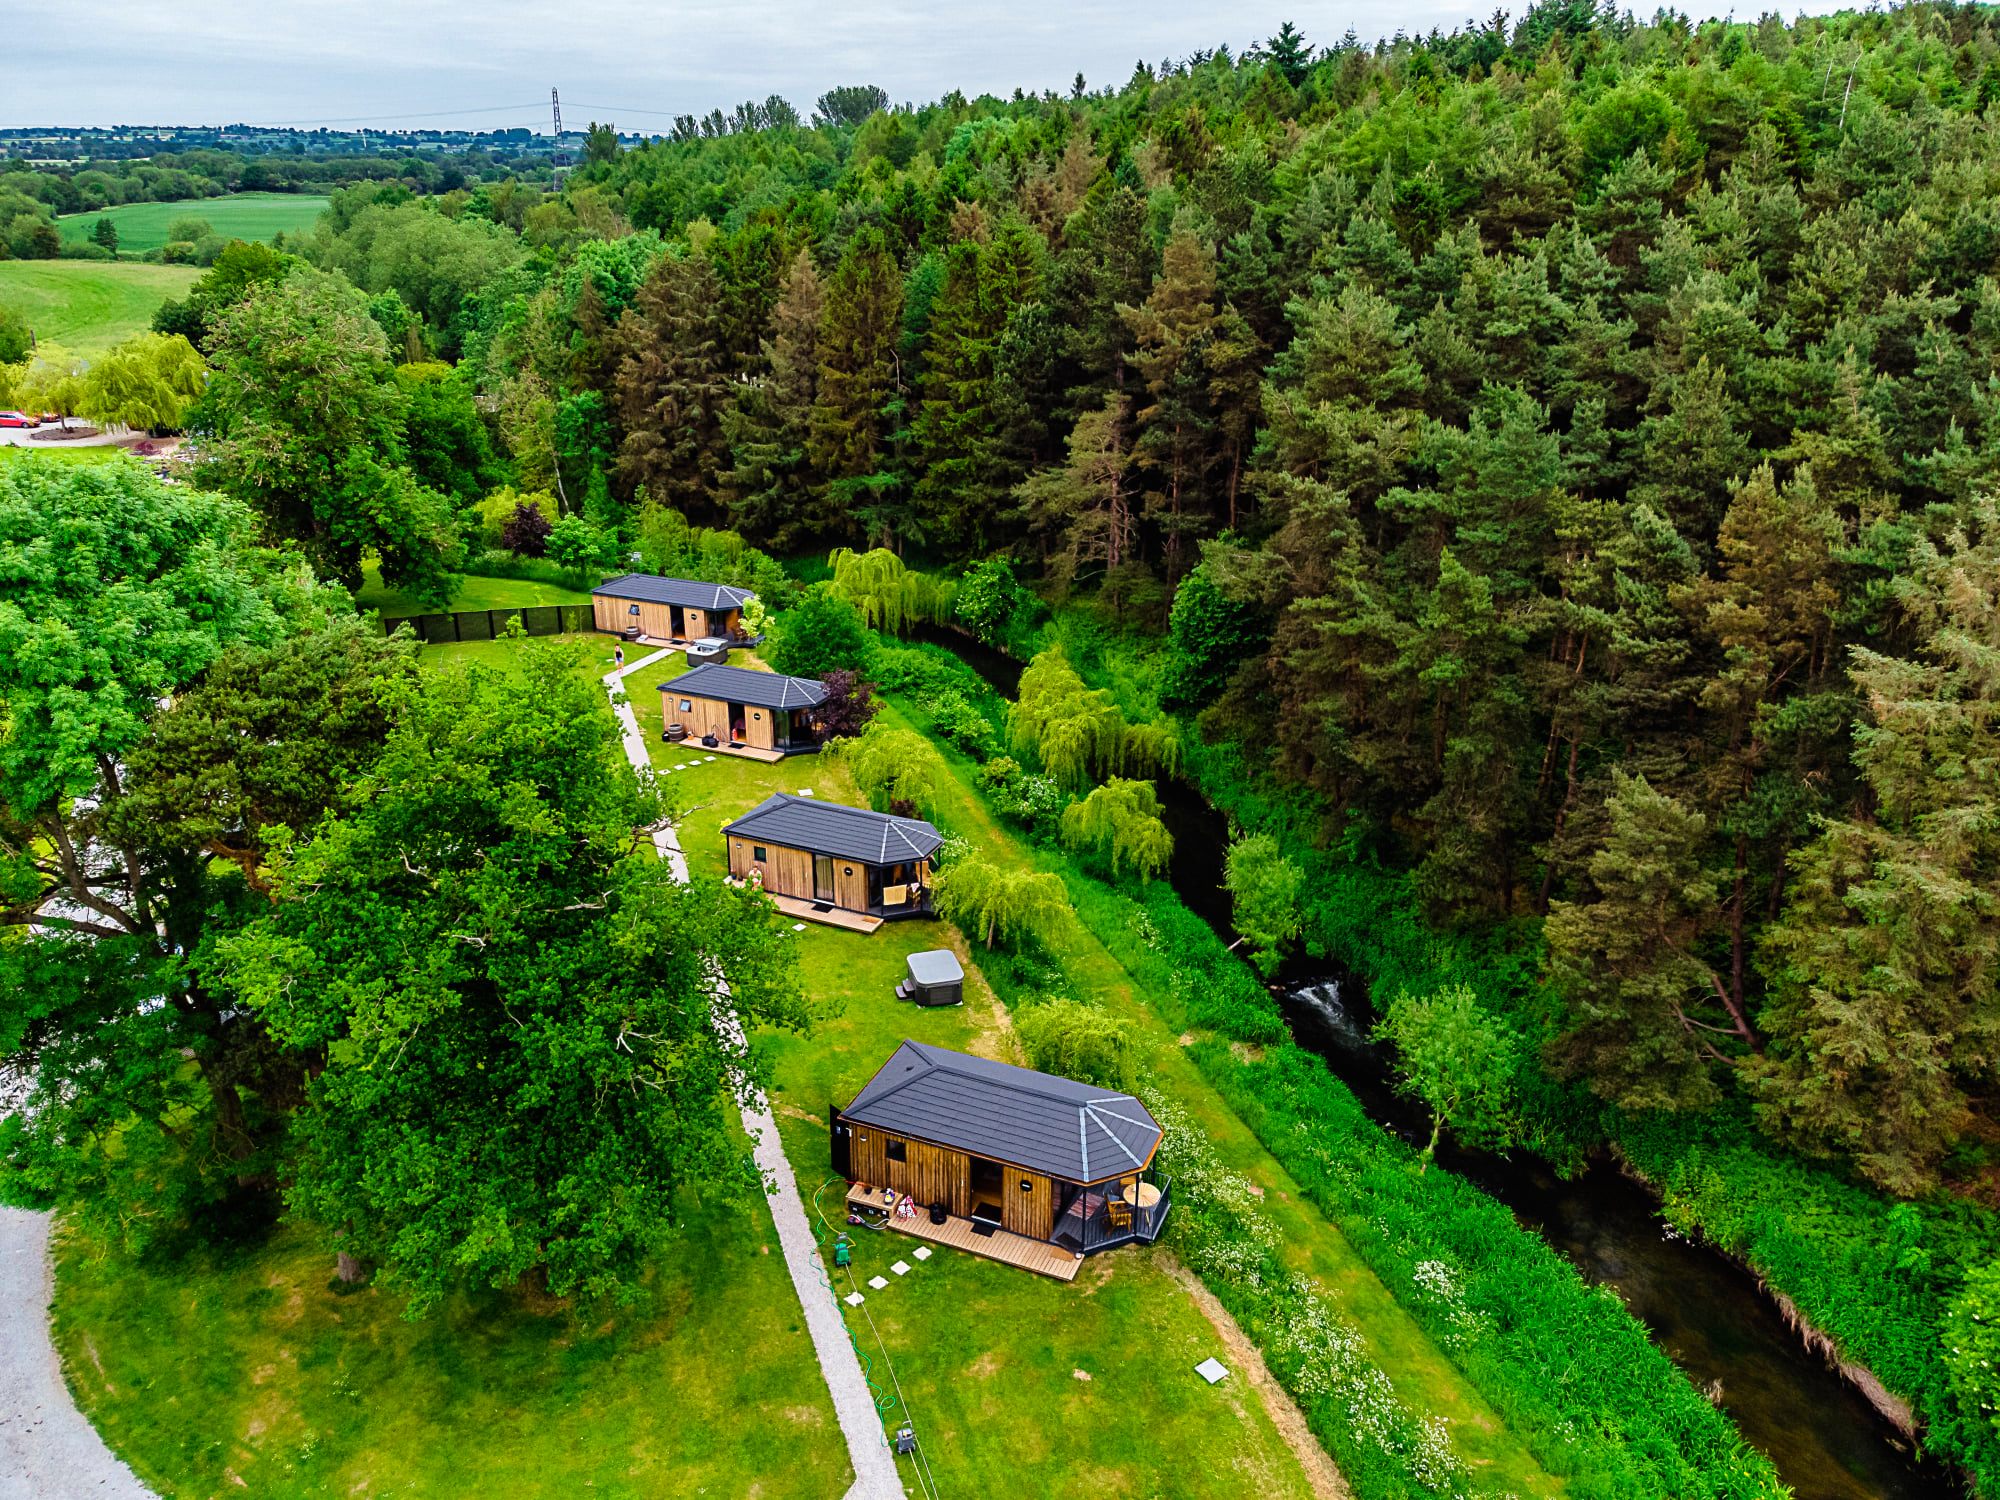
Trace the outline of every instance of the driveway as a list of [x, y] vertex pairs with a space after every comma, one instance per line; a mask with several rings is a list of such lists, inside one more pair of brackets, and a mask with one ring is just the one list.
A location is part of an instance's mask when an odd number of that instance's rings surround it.
[[149, 1500], [152, 1494], [108, 1448], [71, 1399], [51, 1338], [47, 1314], [52, 1294], [48, 1215], [0, 1206], [0, 1500], [55, 1500], [59, 1497], [101, 1497], [105, 1500]]

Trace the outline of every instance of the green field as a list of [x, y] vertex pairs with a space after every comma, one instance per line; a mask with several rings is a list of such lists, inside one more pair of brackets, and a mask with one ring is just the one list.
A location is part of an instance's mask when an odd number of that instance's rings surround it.
[[[537, 580], [522, 580], [457, 574], [449, 611], [471, 611], [568, 604], [588, 604], [592, 596], [587, 592]], [[427, 604], [403, 590], [389, 587], [381, 579], [379, 563], [371, 559], [363, 563], [363, 585], [355, 594], [357, 609], [378, 611], [391, 618], [438, 612], [436, 606]]]
[[38, 338], [80, 353], [96, 353], [149, 328], [156, 310], [167, 300], [183, 296], [200, 272], [194, 267], [81, 261], [13, 260], [0, 262], [0, 305], [19, 311]]
[[225, 238], [268, 241], [281, 232], [289, 235], [309, 231], [329, 202], [325, 196], [269, 193], [241, 193], [213, 198], [170, 202], [147, 202], [122, 205], [99, 211], [60, 216], [56, 222], [65, 244], [86, 243], [99, 217], [109, 217], [117, 227], [120, 253], [139, 252], [160, 248], [168, 242], [168, 228], [178, 220], [191, 217], [206, 220], [214, 231]]

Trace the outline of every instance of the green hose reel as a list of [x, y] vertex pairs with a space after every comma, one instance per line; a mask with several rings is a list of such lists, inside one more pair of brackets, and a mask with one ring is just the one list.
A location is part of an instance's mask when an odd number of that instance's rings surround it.
[[843, 1236], [837, 1238], [833, 1246], [834, 1264], [837, 1268], [844, 1268], [849, 1266], [851, 1262], [851, 1247], [848, 1240]]

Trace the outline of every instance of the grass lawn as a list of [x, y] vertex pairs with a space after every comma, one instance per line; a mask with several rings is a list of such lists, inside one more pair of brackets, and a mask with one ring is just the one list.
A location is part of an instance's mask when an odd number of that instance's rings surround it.
[[[1335, 1225], [1304, 1200], [1293, 1180], [1185, 1057], [1179, 1038], [1148, 1005], [1127, 971], [1092, 933], [1079, 929], [1063, 960], [1081, 990], [1129, 1025], [1143, 1066], [1207, 1133], [1223, 1163], [1249, 1177], [1263, 1191], [1262, 1209], [1282, 1233], [1292, 1265], [1319, 1280], [1358, 1327], [1373, 1359], [1416, 1413], [1445, 1417], [1459, 1450], [1481, 1482], [1522, 1495], [1560, 1495], [1563, 1483], [1546, 1471], [1360, 1258]], [[813, 925], [800, 935], [809, 983], [842, 1008], [809, 1039], [775, 1036], [757, 1039], [774, 1067], [775, 1097], [787, 1115], [786, 1146], [803, 1185], [828, 1176], [825, 1122], [827, 1104], [846, 1101], [905, 1036], [1013, 1060], [1010, 1025], [955, 930], [933, 922], [889, 923], [869, 938]], [[768, 766], [724, 758], [666, 778], [689, 813], [680, 836], [693, 870], [721, 873], [725, 859], [719, 828], [772, 791], [813, 787], [817, 795], [861, 802], [846, 772], [815, 756]], [[969, 1001], [962, 1010], [920, 1010], [891, 998], [907, 952], [947, 941], [969, 959]], [[970, 1398], [962, 1369], [932, 1354], [936, 1332], [914, 1319], [898, 1336], [883, 1328], [919, 1419], [927, 1414], [908, 1366], [914, 1365], [929, 1392], [933, 1420]], [[1079, 1383], [1045, 1341], [1035, 1355], [994, 1343], [995, 1359], [1021, 1362], [1008, 1394], [1043, 1410], [1035, 1426], [1053, 1431], [1080, 1417], [1063, 1408]], [[1047, 863], [989, 815], [969, 784], [970, 762], [950, 754], [957, 785], [943, 822], [985, 854], [1011, 862]], [[1004, 1458], [986, 1446], [982, 1420], [951, 1427], [962, 1482]], [[1155, 1276], [1153, 1295], [1174, 1299], [1199, 1321], [1178, 1290], [1145, 1268], [1155, 1251], [1121, 1250], [1108, 1257], [1111, 1276]], [[1140, 1361], [1158, 1385], [1179, 1379], [1188, 1365], [1166, 1350]], [[1010, 1272], [1025, 1306], [1049, 1295], [1028, 1272]], [[867, 1305], [880, 1316], [914, 1280], [897, 1281]], [[673, 763], [660, 741], [656, 718], [645, 726], [657, 765]], [[935, 1269], [967, 1259], [942, 1250], [923, 1270]], [[1172, 1454], [1173, 1472], [1205, 1458]], [[1085, 1296], [1093, 1264], [1070, 1290]]]
[[689, 1226], [674, 1255], [657, 1267], [648, 1297], [632, 1309], [583, 1315], [494, 1293], [463, 1297], [421, 1324], [404, 1320], [399, 1299], [367, 1289], [342, 1297], [329, 1290], [330, 1257], [292, 1230], [253, 1252], [201, 1254], [170, 1265], [135, 1267], [63, 1243], [53, 1323], [73, 1389], [113, 1448], [162, 1496], [491, 1495], [728, 1496], [827, 1498], [851, 1484], [851, 1468], [763, 1202], [689, 1208]]
[[111, 444], [88, 446], [73, 444], [51, 443], [27, 447], [12, 445], [0, 446], [0, 463], [47, 461], [65, 464], [87, 464], [107, 461], [123, 453], [125, 449]]
[[192, 267], [86, 261], [0, 260], [0, 304], [21, 313], [37, 337], [82, 354], [96, 353], [149, 328], [155, 312], [166, 300], [183, 296], [200, 272]]
[[289, 235], [310, 231], [330, 201], [325, 196], [276, 193], [240, 193], [211, 198], [172, 202], [143, 202], [115, 206], [104, 210], [59, 216], [57, 225], [65, 244], [87, 243], [99, 217], [109, 217], [117, 227], [119, 251], [129, 253], [157, 249], [168, 243], [168, 230], [173, 223], [184, 218], [201, 218], [220, 236], [251, 241], [269, 241], [281, 232]]
[[[468, 611], [591, 602], [589, 592], [544, 582], [457, 574], [449, 610]], [[369, 559], [363, 563], [364, 581], [355, 598], [358, 609], [379, 611], [387, 617], [401, 617], [435, 612], [435, 607], [423, 603], [401, 589], [391, 588], [382, 581], [378, 562]]]

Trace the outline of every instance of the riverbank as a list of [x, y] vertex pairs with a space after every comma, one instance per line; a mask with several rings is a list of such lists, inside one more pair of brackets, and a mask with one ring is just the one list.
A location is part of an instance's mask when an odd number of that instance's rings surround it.
[[[1620, 1194], [1616, 1168], [1602, 1165], [1570, 1184], [1541, 1167], [1493, 1159], [1481, 1170], [1462, 1153], [1448, 1152], [1446, 1160], [1537, 1230], [1589, 1280], [1615, 1289], [1698, 1387], [1718, 1399], [1803, 1494], [1917, 1500], [1963, 1488], [1947, 1467], [1915, 1458], [1910, 1404], [1786, 1292], [1784, 1280], [1707, 1231], [1713, 1215], [1687, 1218], [1687, 1196], [1633, 1184]], [[1163, 815], [1178, 840], [1170, 879], [1184, 901], [1227, 941], [1229, 908], [1220, 873], [1230, 820], [1190, 782], [1162, 784]], [[1302, 1035], [1297, 1004], [1285, 1007], [1293, 1032], [1359, 1095], [1371, 1118], [1408, 1133], [1410, 1108], [1390, 1090], [1387, 1060], [1373, 1053], [1365, 1016], [1342, 1045], [1328, 1046], [1325, 1036]], [[1019, 663], [954, 631], [932, 627], [927, 633], [1002, 691], [1018, 677]], [[1250, 816], [1284, 805], [1282, 794], [1266, 788]], [[1194, 758], [1193, 777], [1228, 757], [1226, 750]], [[1103, 686], [1112, 675], [1086, 660], [1086, 675]], [[1287, 842], [1306, 843], [1295, 824]], [[1812, 1281], [1794, 1271], [1792, 1285]]]

